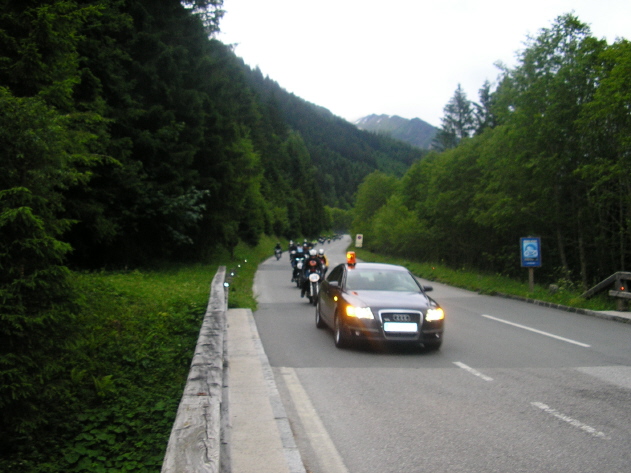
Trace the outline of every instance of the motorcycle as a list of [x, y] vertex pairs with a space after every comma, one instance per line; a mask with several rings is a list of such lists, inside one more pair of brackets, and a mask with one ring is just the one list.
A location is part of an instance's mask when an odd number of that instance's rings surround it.
[[296, 282], [297, 287], [300, 288], [301, 286], [301, 277], [304, 260], [305, 259], [304, 254], [298, 253], [297, 252], [292, 262], [293, 269], [292, 278], [292, 282]]
[[282, 250], [277, 248], [276, 247], [274, 251], [277, 261], [281, 258], [282, 254]]
[[311, 305], [316, 305], [319, 291], [320, 283], [322, 276], [322, 271], [320, 267], [315, 260], [309, 260], [309, 266], [306, 271], [302, 273], [304, 278], [300, 285], [305, 284], [307, 285], [306, 292], [307, 296]]

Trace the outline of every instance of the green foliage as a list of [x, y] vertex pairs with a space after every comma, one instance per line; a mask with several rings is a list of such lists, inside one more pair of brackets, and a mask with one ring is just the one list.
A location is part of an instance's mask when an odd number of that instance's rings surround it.
[[354, 211], [354, 217], [352, 225], [353, 233], [363, 233], [365, 237], [368, 241], [372, 241], [373, 231], [371, 224], [372, 219], [377, 211], [385, 204], [390, 196], [396, 192], [398, 184], [397, 178], [379, 171], [375, 171], [366, 177], [358, 189]]
[[328, 227], [336, 233], [349, 233], [352, 224], [353, 216], [352, 211], [337, 208], [333, 208], [326, 206], [325, 207], [328, 214], [328, 219], [330, 223]]
[[415, 214], [404, 205], [402, 196], [398, 194], [394, 194], [388, 198], [386, 203], [375, 213], [372, 226], [373, 230], [371, 235], [375, 242], [371, 242], [375, 247], [382, 248], [390, 248], [391, 253], [395, 255], [412, 254], [422, 254], [424, 246], [422, 243], [425, 239], [424, 232], [425, 230], [416, 217]]
[[261, 233], [316, 236], [329, 225], [323, 203], [349, 210], [359, 181], [375, 169], [401, 176], [409, 164], [423, 156], [421, 152], [399, 142], [365, 133], [321, 108], [306, 103], [244, 65], [227, 46], [208, 37], [220, 27], [222, 0], [157, 2], [108, 0], [89, 2], [55, 0], [44, 4], [12, 2], [0, 14], [0, 85], [18, 97], [40, 97], [45, 104], [65, 113], [67, 136], [101, 159], [83, 178], [89, 163], [77, 164], [76, 185], [61, 190], [48, 203], [75, 225], [64, 229], [63, 240], [73, 248], [67, 262], [74, 268], [139, 267], [160, 260], [200, 260], [220, 245], [231, 250], [240, 238], [254, 244]]
[[45, 423], [46, 414], [40, 404], [54, 395], [49, 383], [60, 374], [54, 361], [62, 349], [60, 345], [71, 319], [70, 289], [67, 283], [68, 270], [64, 265], [64, 258], [72, 248], [60, 238], [72, 222], [60, 216], [64, 209], [62, 191], [87, 180], [87, 174], [78, 169], [90, 163], [91, 158], [83, 152], [83, 138], [67, 126], [67, 118], [60, 115], [38, 98], [16, 98], [7, 89], [0, 87], [0, 159], [3, 164], [0, 182], [0, 409], [3, 414], [0, 423], [0, 443], [4, 443], [7, 435], [25, 435]]
[[[366, 176], [376, 170], [393, 175], [401, 176], [411, 164], [423, 158], [426, 151], [381, 134], [364, 131], [336, 116], [326, 109], [304, 101], [292, 94], [286, 93], [276, 82], [263, 76], [260, 70], [251, 71], [244, 66], [249, 83], [263, 102], [267, 104], [272, 115], [269, 119], [274, 121], [273, 129], [278, 133], [278, 120], [285, 120], [285, 126], [300, 134], [315, 171], [315, 183], [324, 204], [333, 207], [347, 209], [352, 207], [357, 187]], [[298, 183], [300, 176], [289, 175], [290, 186]], [[277, 161], [276, 165], [284, 171], [285, 163]]]
[[[23, 425], [19, 431], [11, 430], [4, 423], [0, 463], [0, 471], [25, 472], [135, 471], [142, 472], [159, 470], [189, 368], [202, 319], [208, 302], [210, 284], [218, 265], [196, 265], [187, 267], [170, 267], [159, 270], [106, 273], [70, 273], [69, 282], [77, 298], [75, 316], [65, 321], [64, 332], [48, 339], [57, 349], [45, 365], [34, 373], [32, 380], [45, 376], [45, 394], [30, 397], [37, 402], [38, 424]], [[3, 423], [8, 418], [3, 407]]]
[[47, 379], [46, 393], [37, 397], [39, 423], [23, 426], [19, 432], [8, 430], [6, 413], [3, 408], [2, 442], [0, 449], [0, 471], [63, 473], [71, 472], [116, 471], [154, 472], [159, 471], [189, 369], [202, 320], [207, 308], [210, 284], [220, 264], [234, 271], [228, 298], [230, 307], [257, 308], [252, 291], [254, 275], [260, 262], [272, 256], [276, 239], [262, 235], [258, 246], [252, 247], [240, 242], [235, 248], [234, 257], [220, 254], [214, 264], [169, 267], [148, 271], [70, 273], [69, 282], [76, 296], [76, 315], [65, 323], [65, 334], [49, 340], [58, 347], [46, 369], [56, 375]]
[[470, 137], [475, 130], [475, 117], [473, 104], [467, 98], [465, 93], [462, 89], [459, 83], [453, 96], [444, 108], [445, 116], [441, 119], [442, 124], [435, 137], [433, 143], [433, 147], [438, 150], [443, 151], [454, 148], [465, 138]]

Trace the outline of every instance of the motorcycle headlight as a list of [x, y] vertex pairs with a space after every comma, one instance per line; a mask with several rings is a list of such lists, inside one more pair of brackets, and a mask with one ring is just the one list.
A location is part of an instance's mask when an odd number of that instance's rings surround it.
[[444, 318], [444, 312], [442, 308], [431, 308], [427, 310], [427, 312], [425, 318], [426, 321], [434, 321], [443, 320]]
[[374, 319], [371, 309], [368, 307], [356, 307], [349, 304], [346, 308], [346, 315], [350, 317], [358, 318], [363, 319]]
[[315, 273], [311, 273], [309, 276], [309, 281], [312, 282], [318, 282], [320, 278], [319, 274]]

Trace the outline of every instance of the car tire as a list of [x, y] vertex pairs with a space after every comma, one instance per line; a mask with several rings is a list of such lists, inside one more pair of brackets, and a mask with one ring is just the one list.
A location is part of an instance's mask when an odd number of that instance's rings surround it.
[[321, 316], [319, 303], [317, 303], [315, 310], [315, 316], [316, 326], [318, 329], [322, 329], [326, 327], [326, 323], [324, 321]]
[[348, 348], [350, 345], [350, 338], [347, 330], [340, 321], [340, 318], [336, 313], [334, 321], [334, 338], [335, 346], [340, 349], [344, 348]]

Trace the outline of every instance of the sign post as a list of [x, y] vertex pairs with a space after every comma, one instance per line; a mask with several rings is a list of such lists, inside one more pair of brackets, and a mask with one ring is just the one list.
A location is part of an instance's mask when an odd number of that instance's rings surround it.
[[530, 292], [534, 292], [534, 267], [541, 267], [541, 241], [540, 237], [522, 237], [520, 241], [521, 267], [527, 267], [529, 271], [529, 286]]
[[361, 248], [363, 245], [363, 234], [356, 234], [355, 243], [355, 247], [357, 248]]

